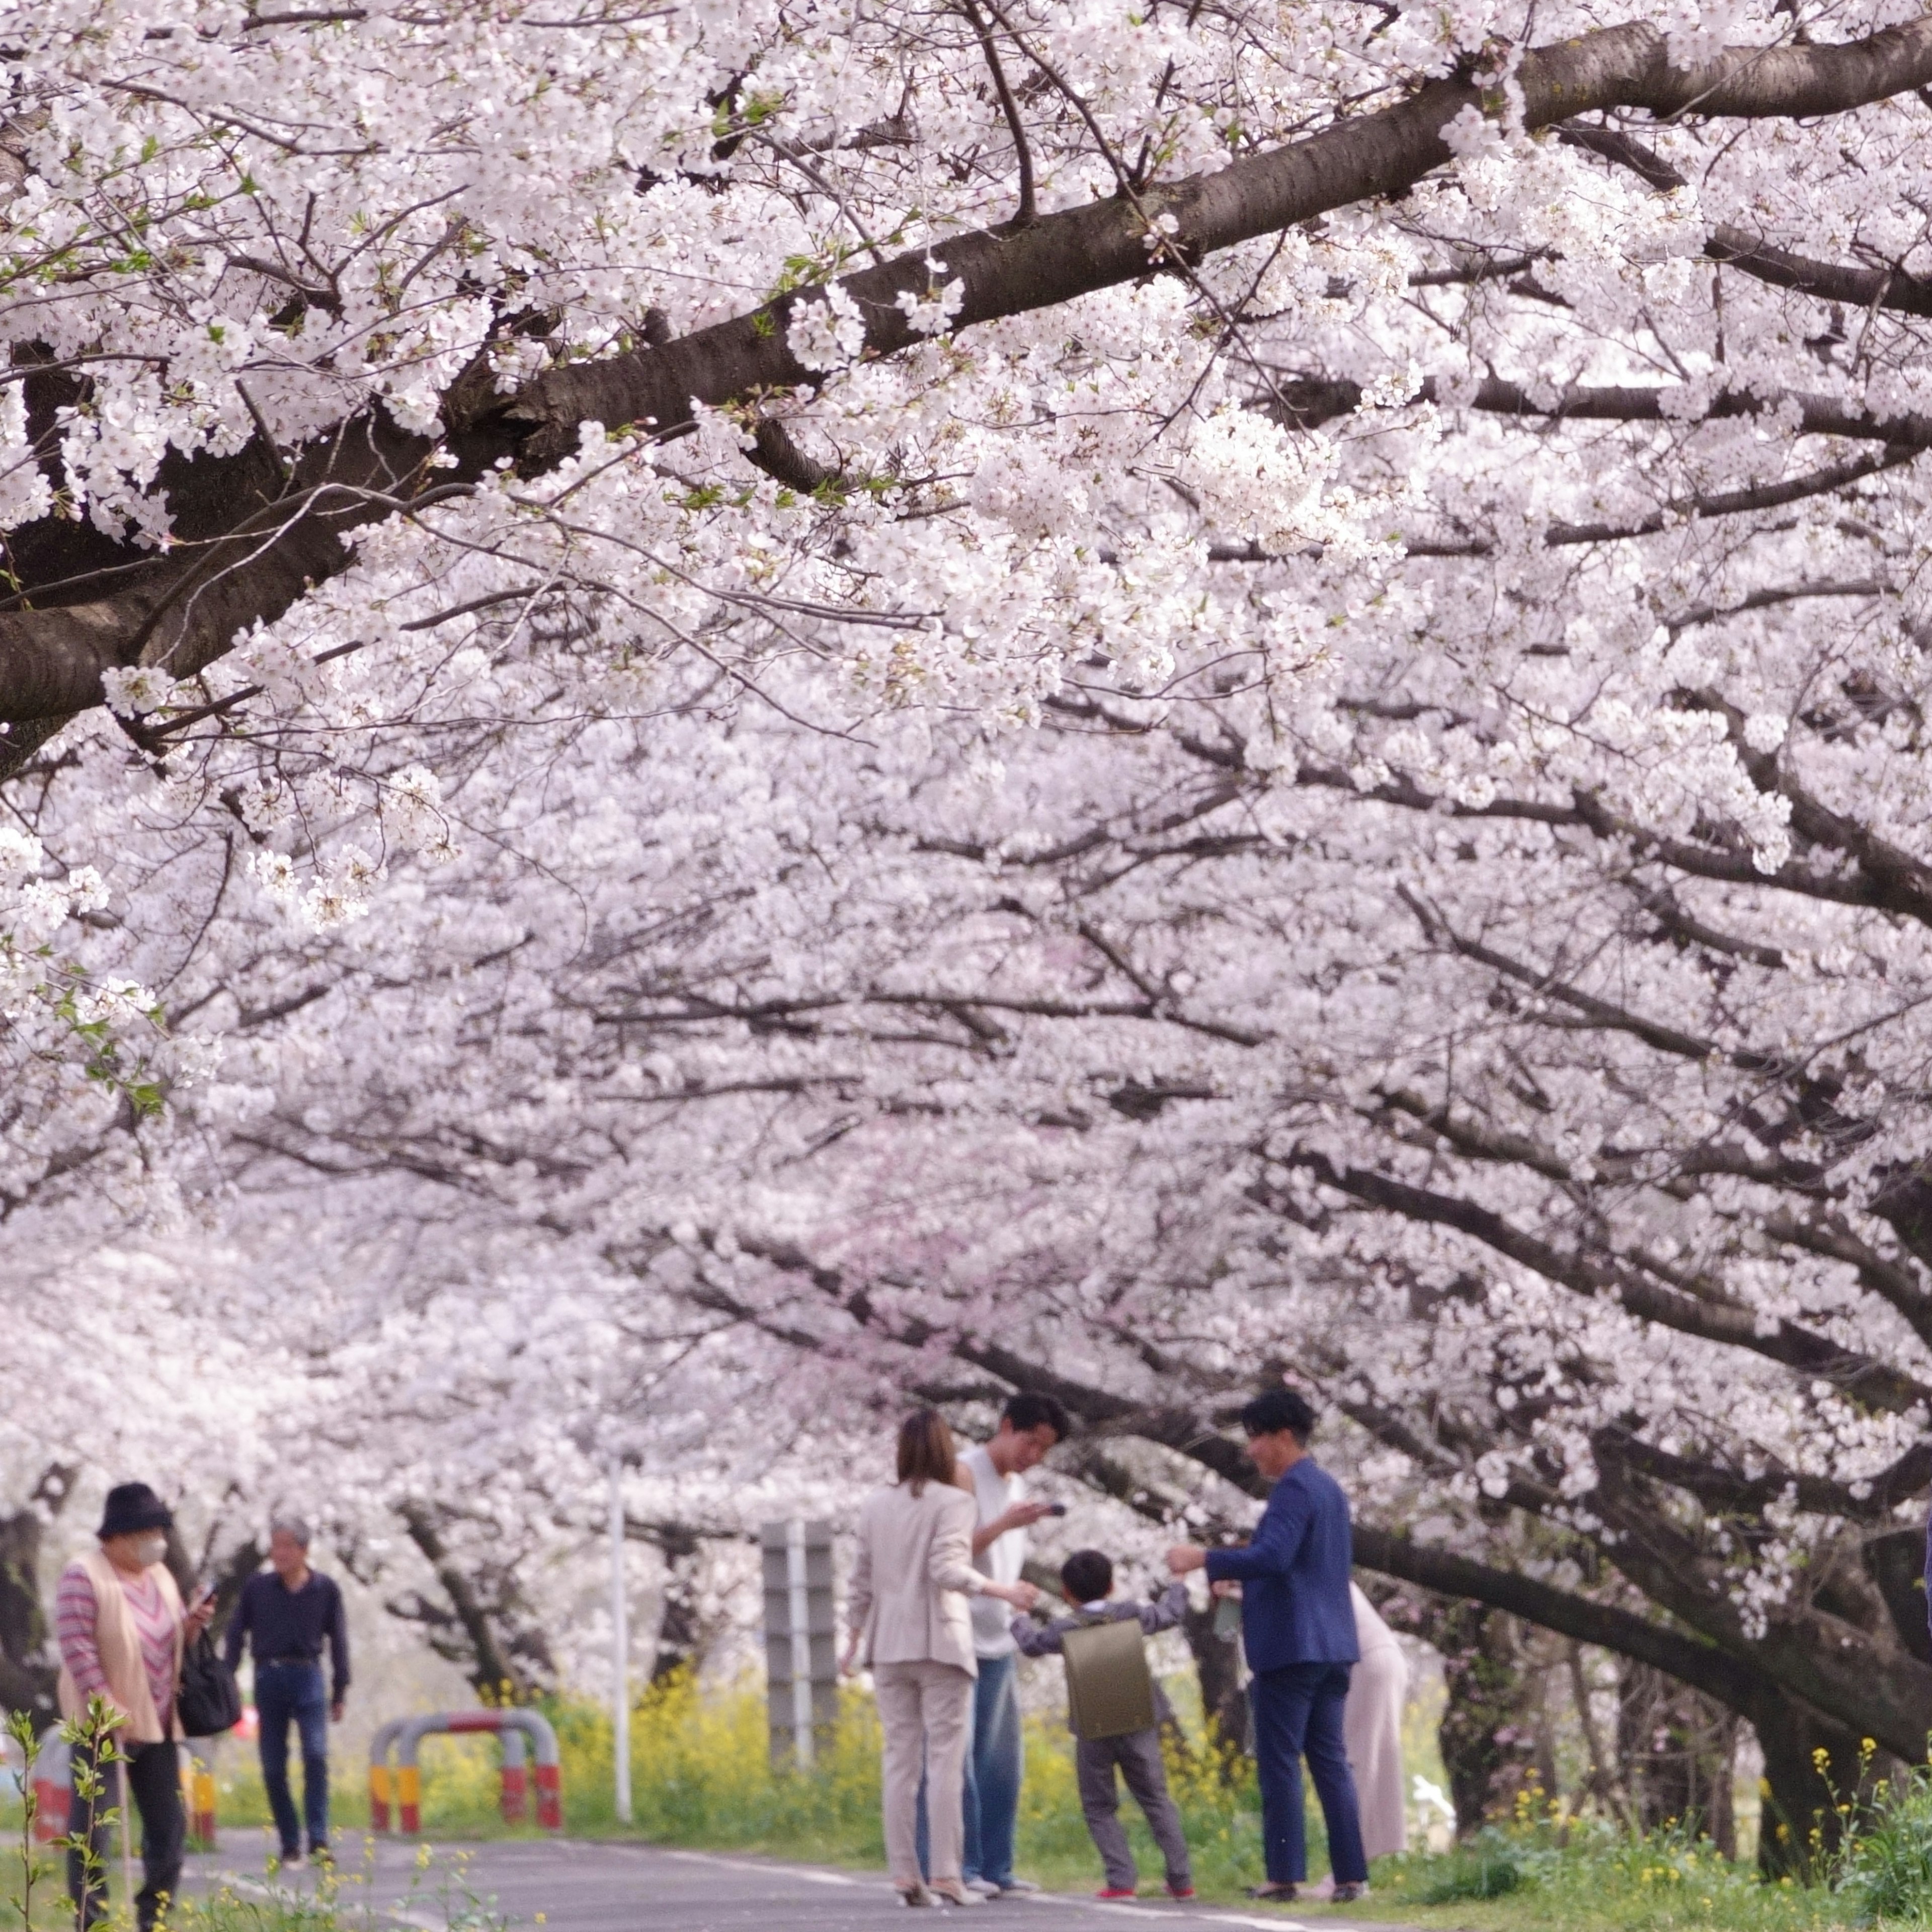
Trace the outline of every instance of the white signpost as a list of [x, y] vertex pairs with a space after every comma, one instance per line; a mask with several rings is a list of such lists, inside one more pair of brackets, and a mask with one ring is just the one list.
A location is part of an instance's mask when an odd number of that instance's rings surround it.
[[628, 1824], [633, 1819], [631, 1776], [628, 1596], [625, 1510], [622, 1499], [621, 1460], [613, 1458], [610, 1472], [609, 1530], [610, 1542], [613, 1637], [612, 1715], [614, 1733], [614, 1808], [617, 1822]]

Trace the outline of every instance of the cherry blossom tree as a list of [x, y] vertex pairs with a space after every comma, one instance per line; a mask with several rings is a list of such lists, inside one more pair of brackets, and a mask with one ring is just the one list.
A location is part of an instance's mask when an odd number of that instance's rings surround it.
[[[1788, 1819], [1816, 1808], [1812, 1752], [1921, 1754], [1932, 1681], [1910, 1550], [1929, 1476], [1921, 939], [1932, 908], [1924, 843], [1924, 106], [1932, 22], [1904, 9], [1038, 8], [320, 7], [53, 0], [8, 23], [0, 638], [0, 1228], [10, 1279], [62, 1282], [0, 1374], [39, 1402], [7, 1445], [23, 1484], [88, 1443], [101, 1386], [250, 1333], [265, 1349], [220, 1455], [247, 1497], [272, 1486], [275, 1415], [339, 1420], [328, 1466], [410, 1608], [454, 1620], [479, 1670], [541, 1672], [538, 1614], [512, 1589], [582, 1537], [608, 1455], [638, 1464], [639, 1521], [734, 1531], [775, 1488], [847, 1482], [877, 1408], [910, 1386], [962, 1406], [1050, 1386], [1083, 1418], [1080, 1468], [1129, 1511], [1240, 1522], [1250, 1484], [1226, 1422], [1258, 1374], [1293, 1373], [1340, 1411], [1366, 1563], [1663, 1670], [1754, 1724]], [[113, 1449], [160, 1458], [206, 1406], [188, 1383]]]

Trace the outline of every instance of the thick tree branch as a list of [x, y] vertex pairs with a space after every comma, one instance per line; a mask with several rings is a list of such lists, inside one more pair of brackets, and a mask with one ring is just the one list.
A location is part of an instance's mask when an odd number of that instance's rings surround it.
[[[139, 589], [68, 612], [22, 609], [0, 615], [0, 722], [38, 723], [99, 704], [102, 670], [143, 661], [190, 672], [214, 661], [249, 624], [274, 620], [311, 584], [346, 566], [342, 532], [420, 500], [427, 489], [472, 480], [500, 457], [514, 454], [526, 470], [546, 468], [575, 448], [582, 424], [644, 424], [666, 436], [690, 427], [694, 402], [713, 407], [815, 381], [790, 351], [787, 324], [808, 289], [661, 346], [548, 371], [503, 407], [489, 398], [454, 410], [456, 471], [422, 475], [425, 445], [372, 416], [316, 456], [304, 452], [294, 479], [307, 513], [268, 518], [181, 566], [160, 566]], [[1484, 96], [1474, 80], [1442, 80], [1393, 106], [1341, 122], [1312, 137], [1202, 176], [1047, 214], [1030, 225], [962, 236], [942, 245], [945, 274], [964, 285], [956, 328], [1049, 306], [1142, 278], [1156, 264], [1150, 242], [1178, 264], [1280, 230], [1354, 202], [1400, 193], [1449, 159], [1445, 125]], [[1672, 67], [1662, 33], [1646, 22], [1611, 28], [1527, 53], [1517, 71], [1526, 126], [1533, 129], [1622, 106], [1656, 114], [1756, 118], [1836, 115], [1932, 82], [1932, 15], [1844, 45], [1735, 49], [1693, 70]], [[924, 247], [843, 279], [865, 322], [868, 354], [892, 355], [915, 340], [897, 297], [925, 292], [934, 256]], [[1806, 429], [1925, 447], [1932, 427], [1876, 423], [1835, 408], [1824, 412], [1858, 426]], [[25, 762], [16, 746], [0, 751], [0, 777]], [[1736, 413], [1766, 405], [1737, 398]]]
[[1445, 1596], [1474, 1599], [1546, 1628], [1652, 1666], [1738, 1708], [1751, 1694], [1754, 1672], [1714, 1646], [1611, 1605], [1601, 1604], [1532, 1578], [1494, 1568], [1441, 1548], [1417, 1543], [1407, 1536], [1359, 1523], [1354, 1526], [1354, 1557], [1358, 1564]]
[[1636, 1473], [1692, 1495], [1710, 1508], [1724, 1512], [1760, 1514], [1790, 1492], [1802, 1511], [1874, 1524], [1889, 1523], [1898, 1504], [1922, 1496], [1932, 1480], [1932, 1444], [1915, 1444], [1884, 1469], [1859, 1485], [1857, 1496], [1846, 1483], [1773, 1466], [1756, 1477], [1746, 1476], [1716, 1463], [1660, 1450], [1623, 1427], [1606, 1426], [1592, 1435], [1592, 1450], [1600, 1465], [1612, 1459]]
[[[1624, 422], [1676, 422], [1683, 427], [1790, 410], [1796, 415], [1796, 434], [1880, 442], [1917, 452], [1932, 447], [1932, 415], [1879, 416], [1834, 397], [1801, 392], [1721, 391], [1693, 417], [1676, 414], [1679, 392], [1660, 386], [1574, 386], [1544, 388], [1492, 376], [1466, 390], [1426, 378], [1416, 392], [1418, 400], [1484, 412], [1550, 419]], [[1291, 428], [1312, 428], [1360, 407], [1363, 387], [1352, 380], [1283, 374], [1276, 382], [1279, 396], [1264, 406]]]
[[456, 1618], [463, 1629], [474, 1660], [472, 1680], [480, 1688], [523, 1690], [525, 1681], [499, 1639], [495, 1624], [468, 1576], [450, 1556], [429, 1509], [411, 1501], [401, 1505], [399, 1511], [410, 1538], [431, 1568], [449, 1599]]
[[1588, 1297], [1607, 1296], [1636, 1318], [1697, 1339], [1749, 1351], [1804, 1374], [1829, 1382], [1850, 1396], [1898, 1414], [1932, 1400], [1932, 1388], [1872, 1356], [1849, 1349], [1784, 1318], [1761, 1328], [1757, 1312], [1738, 1302], [1712, 1294], [1694, 1294], [1630, 1262], [1579, 1246], [1565, 1250], [1530, 1234], [1480, 1203], [1353, 1166], [1339, 1166], [1320, 1151], [1296, 1146], [1281, 1156], [1282, 1165], [1302, 1171], [1345, 1197], [1420, 1223], [1454, 1228], [1558, 1286]]
[[[1874, 269], [1820, 262], [1766, 242], [1732, 224], [1714, 227], [1703, 251], [1709, 260], [1738, 268], [1762, 282], [1861, 310], [1886, 308], [1918, 316], [1932, 316], [1932, 282], [1895, 268]], [[1688, 186], [1684, 176], [1648, 146], [1622, 131], [1602, 127], [1564, 128], [1559, 137], [1565, 144], [1585, 148], [1629, 170], [1662, 192]]]

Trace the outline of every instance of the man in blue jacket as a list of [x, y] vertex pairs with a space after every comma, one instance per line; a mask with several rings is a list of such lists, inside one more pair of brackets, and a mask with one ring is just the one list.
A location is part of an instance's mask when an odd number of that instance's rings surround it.
[[1251, 1897], [1292, 1900], [1306, 1875], [1300, 1760], [1306, 1756], [1324, 1815], [1336, 1900], [1358, 1900], [1367, 1878], [1354, 1787], [1344, 1746], [1343, 1714], [1352, 1665], [1360, 1657], [1350, 1593], [1351, 1534], [1348, 1503], [1339, 1485], [1306, 1454], [1315, 1413], [1300, 1394], [1277, 1387], [1249, 1402], [1240, 1414], [1251, 1462], [1273, 1487], [1265, 1510], [1247, 1548], [1210, 1550], [1186, 1544], [1168, 1551], [1169, 1568], [1177, 1576], [1204, 1567], [1211, 1584], [1239, 1582], [1262, 1805], [1267, 1880]]

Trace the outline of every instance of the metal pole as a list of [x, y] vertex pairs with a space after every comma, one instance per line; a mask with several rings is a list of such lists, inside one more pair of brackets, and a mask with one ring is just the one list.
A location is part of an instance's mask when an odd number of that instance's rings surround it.
[[134, 1882], [130, 1798], [130, 1791], [125, 1757], [116, 1760], [116, 1767], [119, 1802], [118, 1806], [121, 1834], [123, 1905], [128, 1916], [128, 1924], [133, 1928], [136, 1919], [136, 1894]]
[[618, 1822], [628, 1824], [633, 1820], [631, 1777], [628, 1607], [625, 1526], [621, 1459], [613, 1458], [610, 1474], [610, 1525], [614, 1638], [613, 1724], [615, 1814]]
[[801, 1769], [812, 1769], [816, 1760], [813, 1717], [809, 1603], [804, 1522], [794, 1518], [787, 1524], [787, 1571], [791, 1662], [792, 1715], [796, 1761]]

